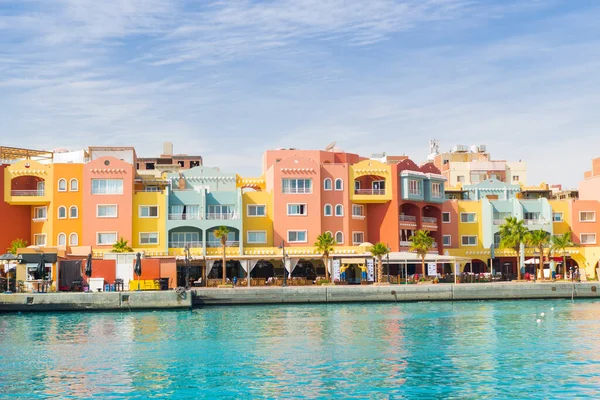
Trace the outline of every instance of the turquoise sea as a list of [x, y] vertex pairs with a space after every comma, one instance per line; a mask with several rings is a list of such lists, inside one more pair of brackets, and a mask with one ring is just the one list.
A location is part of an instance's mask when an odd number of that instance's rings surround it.
[[600, 301], [550, 301], [314, 305], [223, 307], [171, 312], [16, 314], [0, 314], [0, 397], [5, 398], [232, 398], [494, 398], [600, 398]]

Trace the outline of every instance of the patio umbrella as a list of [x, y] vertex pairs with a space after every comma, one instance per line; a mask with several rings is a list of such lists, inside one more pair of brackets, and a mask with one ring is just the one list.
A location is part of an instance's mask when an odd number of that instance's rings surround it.
[[38, 279], [45, 280], [46, 273], [45, 268], [45, 258], [44, 253], [41, 253], [40, 257], [40, 261], [39, 261], [37, 270], [38, 274], [41, 277]]
[[92, 273], [92, 253], [88, 254], [85, 270], [85, 274], [88, 278], [91, 277]]
[[0, 261], [12, 261], [17, 260], [18, 257], [15, 255], [11, 253], [7, 253], [0, 255]]
[[136, 257], [134, 268], [134, 273], [138, 276], [138, 280], [142, 272], [141, 259], [141, 253], [137, 252]]

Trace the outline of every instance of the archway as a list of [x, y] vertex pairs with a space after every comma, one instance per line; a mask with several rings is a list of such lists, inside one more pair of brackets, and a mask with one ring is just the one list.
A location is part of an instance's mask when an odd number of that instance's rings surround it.
[[[210, 227], [206, 232], [206, 244], [207, 248], [213, 248], [218, 247], [218, 248], [222, 247], [220, 240], [214, 236], [214, 231], [220, 228], [221, 225], [217, 226]], [[228, 237], [226, 243], [227, 247], [238, 247], [240, 242], [239, 241], [239, 230], [236, 228], [224, 225], [229, 231]]]

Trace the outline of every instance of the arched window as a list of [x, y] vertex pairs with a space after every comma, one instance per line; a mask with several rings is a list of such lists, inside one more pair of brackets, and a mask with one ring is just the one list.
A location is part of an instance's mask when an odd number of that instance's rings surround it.
[[326, 178], [324, 181], [324, 190], [332, 190], [332, 182], [330, 178]]
[[70, 180], [70, 191], [78, 191], [78, 180], [74, 178]]
[[333, 235], [331, 231], [327, 231], [324, 233], [329, 234], [333, 239]]
[[58, 191], [65, 192], [63, 191], [67, 191], [67, 183], [66, 179], [61, 178], [58, 182]]
[[57, 239], [57, 245], [60, 246], [65, 246], [66, 244], [66, 235], [63, 233], [59, 233]]
[[335, 180], [335, 190], [343, 190], [343, 180], [340, 178], [339, 178]]
[[75, 233], [71, 233], [69, 237], [69, 245], [72, 246], [77, 246], [78, 244], [78, 235]]
[[327, 203], [324, 207], [324, 216], [332, 216], [332, 205], [328, 204]]
[[343, 244], [344, 242], [344, 237], [343, 232], [339, 231], [337, 231], [335, 236], [335, 240], [337, 244]]
[[75, 219], [78, 218], [78, 210], [77, 206], [71, 206], [70, 209], [69, 214], [69, 218]]
[[338, 216], [343, 216], [343, 205], [339, 204], [335, 206], [335, 215]]
[[59, 206], [58, 209], [58, 219], [65, 219], [67, 217], [66, 212], [66, 207], [62, 206]]

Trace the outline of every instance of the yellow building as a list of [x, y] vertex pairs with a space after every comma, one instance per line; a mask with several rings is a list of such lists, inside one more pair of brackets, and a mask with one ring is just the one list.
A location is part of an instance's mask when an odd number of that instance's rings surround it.
[[159, 255], [168, 254], [167, 217], [168, 219], [167, 192], [166, 186], [168, 182], [166, 179], [151, 177], [138, 178], [135, 183], [133, 198], [133, 211], [132, 242], [131, 246], [136, 251], [142, 251], [149, 255]]

